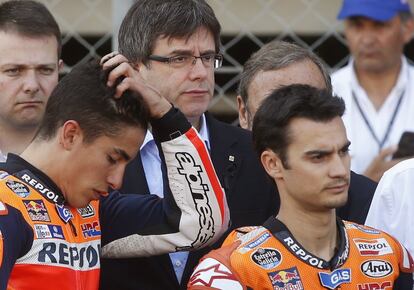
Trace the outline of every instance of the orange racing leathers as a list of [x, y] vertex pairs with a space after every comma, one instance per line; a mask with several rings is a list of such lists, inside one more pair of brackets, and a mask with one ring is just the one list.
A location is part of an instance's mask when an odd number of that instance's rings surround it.
[[397, 241], [389, 235], [371, 228], [348, 222], [337, 221], [337, 225], [339, 232], [339, 246], [333, 258], [329, 261], [325, 261], [306, 251], [293, 236], [283, 223], [272, 217], [267, 221], [263, 227], [249, 227], [241, 228], [232, 232], [225, 241], [222, 248], [211, 252], [204, 257], [194, 271], [188, 285], [190, 290], [203, 289], [219, 289], [234, 290], [251, 289], [298, 290], [302, 289], [317, 290], [321, 289], [364, 290], [397, 289], [405, 290], [412, 289], [412, 282], [413, 262], [407, 250]]
[[0, 289], [31, 290], [49, 289], [58, 290], [83, 290], [98, 289], [100, 262], [100, 254], [110, 257], [130, 257], [150, 255], [181, 250], [189, 250], [203, 246], [215, 241], [228, 226], [228, 214], [226, 200], [211, 163], [204, 143], [178, 110], [173, 109], [162, 118], [152, 123], [155, 139], [160, 141], [166, 164], [169, 182], [167, 186], [170, 190], [163, 200], [154, 195], [121, 195], [117, 192], [113, 192], [99, 201], [93, 201], [85, 208], [76, 209], [67, 204], [59, 188], [48, 176], [18, 156], [9, 154], [7, 162], [1, 165], [0, 184]]

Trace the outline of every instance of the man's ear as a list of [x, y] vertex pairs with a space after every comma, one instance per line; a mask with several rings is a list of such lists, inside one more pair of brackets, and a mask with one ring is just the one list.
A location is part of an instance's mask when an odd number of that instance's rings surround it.
[[64, 66], [64, 63], [62, 59], [59, 59], [58, 64], [58, 72], [60, 73], [62, 70]]
[[414, 31], [414, 20], [412, 17], [404, 21], [402, 21], [403, 35], [404, 40], [404, 44], [406, 44], [411, 41]]
[[271, 150], [269, 149], [265, 149], [260, 156], [261, 162], [265, 170], [274, 180], [278, 179], [283, 178], [283, 168], [284, 168], [281, 160], [277, 154]]
[[73, 120], [67, 120], [59, 130], [59, 143], [63, 149], [68, 151], [72, 150], [77, 144], [82, 143], [84, 138], [83, 133], [79, 125], [79, 123]]
[[240, 95], [237, 96], [238, 110], [238, 114], [240, 127], [245, 128], [243, 129], [251, 130], [251, 128], [249, 128], [249, 113], [245, 103]]

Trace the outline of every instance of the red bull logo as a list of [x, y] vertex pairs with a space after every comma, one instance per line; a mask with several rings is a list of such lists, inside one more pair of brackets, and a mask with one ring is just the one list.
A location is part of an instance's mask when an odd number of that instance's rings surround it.
[[23, 200], [23, 202], [25, 206], [29, 216], [32, 221], [39, 221], [50, 222], [50, 219], [45, 205], [42, 200]]
[[274, 272], [269, 273], [268, 275], [273, 286], [275, 290], [299, 290], [304, 289], [301, 280], [299, 273], [296, 267], [291, 267], [293, 268], [285, 269], [280, 271]]
[[33, 211], [37, 213], [46, 210], [45, 206], [42, 201], [37, 201], [31, 200], [26, 204], [26, 208], [29, 210]]

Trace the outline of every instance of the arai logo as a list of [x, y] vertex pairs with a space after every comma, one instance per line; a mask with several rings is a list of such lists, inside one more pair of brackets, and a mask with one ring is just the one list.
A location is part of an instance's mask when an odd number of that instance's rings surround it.
[[371, 260], [364, 262], [361, 266], [361, 270], [366, 276], [374, 278], [381, 278], [389, 275], [393, 272], [393, 268], [391, 264], [389, 262], [380, 260]]

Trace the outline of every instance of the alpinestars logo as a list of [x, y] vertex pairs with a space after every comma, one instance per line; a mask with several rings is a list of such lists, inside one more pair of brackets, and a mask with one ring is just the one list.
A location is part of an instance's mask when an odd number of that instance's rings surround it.
[[[194, 159], [189, 153], [183, 152], [179, 152], [181, 153], [176, 153], [175, 157], [179, 163], [180, 167], [178, 167], [178, 173], [184, 176], [187, 182], [191, 192], [196, 208], [196, 209], [199, 214], [199, 221], [200, 225], [203, 225], [198, 235], [197, 240], [205, 243], [213, 237], [215, 231], [206, 232], [202, 229], [209, 229], [214, 228], [214, 221], [212, 215], [212, 211], [207, 194], [210, 189], [206, 183], [204, 183], [201, 174], [203, 171], [200, 165], [196, 164]], [[195, 244], [196, 240], [192, 243]]]
[[196, 271], [193, 275], [190, 280], [190, 285], [201, 285], [209, 287], [212, 287], [216, 281], [225, 280], [233, 281], [237, 281], [237, 279], [234, 274], [233, 274], [219, 263], [216, 264], [204, 269], [200, 269]]

